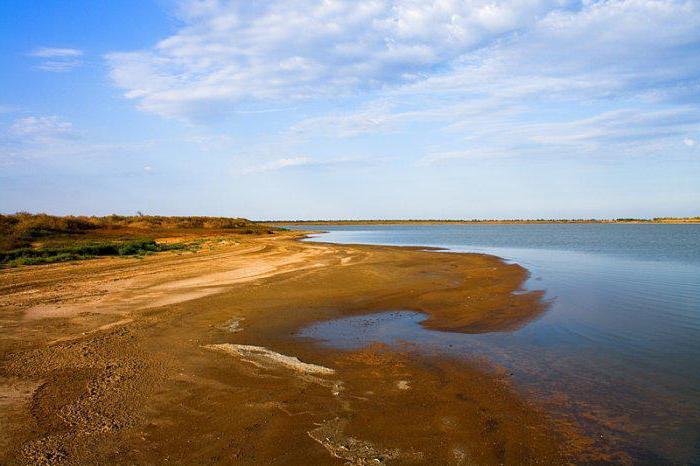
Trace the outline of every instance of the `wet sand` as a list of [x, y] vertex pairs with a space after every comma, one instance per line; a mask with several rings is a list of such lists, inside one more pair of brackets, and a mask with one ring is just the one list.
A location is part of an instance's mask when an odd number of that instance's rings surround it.
[[545, 413], [519, 395], [506, 373], [484, 362], [419, 355], [408, 344], [399, 351], [378, 345], [355, 351], [332, 350], [294, 335], [299, 329], [318, 321], [374, 312], [411, 309], [429, 315], [424, 325], [436, 330], [477, 333], [518, 328], [545, 311], [538, 293], [517, 293], [528, 273], [521, 267], [486, 255], [441, 253], [410, 248], [336, 245], [298, 242], [298, 232], [265, 237], [235, 237], [212, 242], [198, 253], [163, 253], [140, 259], [115, 258], [0, 271], [0, 464], [174, 463], [179, 464], [561, 464], [575, 457], [587, 440], [570, 427], [554, 424]]

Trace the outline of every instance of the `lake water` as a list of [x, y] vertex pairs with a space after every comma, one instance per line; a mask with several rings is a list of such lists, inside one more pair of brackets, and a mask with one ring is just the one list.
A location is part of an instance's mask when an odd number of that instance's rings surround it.
[[531, 273], [525, 289], [543, 290], [550, 307], [541, 317], [516, 331], [471, 335], [430, 331], [419, 324], [426, 317], [409, 309], [321, 323], [302, 330], [301, 335], [318, 339], [321, 344], [342, 348], [358, 348], [375, 341], [393, 344], [408, 340], [424, 351], [441, 352], [467, 358], [484, 357], [511, 372], [519, 388], [555, 416], [574, 423], [597, 440], [591, 450], [623, 451], [637, 462], [700, 464], [700, 225], [614, 224], [555, 224], [483, 225], [393, 225], [312, 227], [330, 231], [309, 240], [326, 242], [444, 247], [455, 252], [476, 252], [492, 254], [526, 267]]

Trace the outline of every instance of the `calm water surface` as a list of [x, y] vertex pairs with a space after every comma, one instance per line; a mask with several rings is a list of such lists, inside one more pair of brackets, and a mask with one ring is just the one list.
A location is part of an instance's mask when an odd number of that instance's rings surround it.
[[351, 349], [377, 341], [395, 345], [401, 340], [415, 342], [422, 351], [443, 352], [468, 358], [483, 356], [513, 372], [517, 385], [558, 417], [574, 422], [598, 440], [594, 448], [624, 451], [640, 462], [700, 463], [700, 225], [552, 224], [515, 225], [425, 225], [323, 226], [329, 233], [310, 239], [316, 241], [371, 244], [439, 246], [457, 252], [478, 252], [496, 255], [526, 267], [530, 272], [526, 290], [544, 290], [550, 308], [541, 317], [516, 331], [473, 335], [428, 331], [419, 325], [425, 316], [409, 309], [321, 323], [302, 330], [301, 335], [318, 339], [322, 344]]

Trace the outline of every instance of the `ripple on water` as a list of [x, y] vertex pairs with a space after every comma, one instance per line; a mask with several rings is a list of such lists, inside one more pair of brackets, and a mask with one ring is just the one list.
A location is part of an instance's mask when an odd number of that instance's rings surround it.
[[303, 332], [334, 346], [352, 348], [372, 340], [386, 342], [410, 340], [426, 351], [442, 350], [457, 355], [482, 355], [512, 370], [520, 386], [544, 399], [567, 399], [567, 404], [551, 403], [552, 410], [568, 413], [592, 431], [597, 431], [634, 454], [640, 461], [661, 458], [678, 463], [700, 463], [700, 225], [622, 225], [618, 224], [458, 225], [431, 225], [322, 226], [331, 232], [316, 239], [331, 242], [446, 247], [455, 252], [475, 252], [493, 254], [526, 267], [531, 273], [524, 290], [543, 290], [551, 306], [540, 318], [513, 332], [498, 334], [466, 335], [432, 332], [419, 326], [424, 315], [409, 311], [320, 324]]

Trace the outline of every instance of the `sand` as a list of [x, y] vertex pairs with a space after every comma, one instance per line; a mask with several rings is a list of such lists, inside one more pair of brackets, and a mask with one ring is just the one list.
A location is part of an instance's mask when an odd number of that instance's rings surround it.
[[204, 347], [210, 349], [230, 354], [242, 360], [263, 368], [272, 368], [279, 367], [303, 374], [317, 374], [330, 375], [335, 373], [335, 370], [314, 364], [305, 363], [301, 361], [296, 357], [281, 354], [260, 346], [231, 344], [227, 343], [223, 344], [205, 345]]
[[504, 374], [485, 364], [415, 352], [409, 344], [399, 350], [379, 345], [353, 351], [332, 350], [294, 335], [302, 327], [322, 320], [381, 311], [417, 310], [430, 316], [423, 324], [436, 330], [480, 333], [518, 328], [545, 311], [538, 294], [517, 292], [528, 274], [523, 268], [486, 255], [441, 253], [410, 248], [335, 245], [298, 242], [299, 232], [266, 237], [239, 237], [234, 241], [215, 243], [199, 252], [169, 252], [138, 259], [113, 258], [0, 271], [0, 464], [178, 463], [182, 464], [560, 464], [571, 458], [582, 439], [558, 425], [520, 394]]

